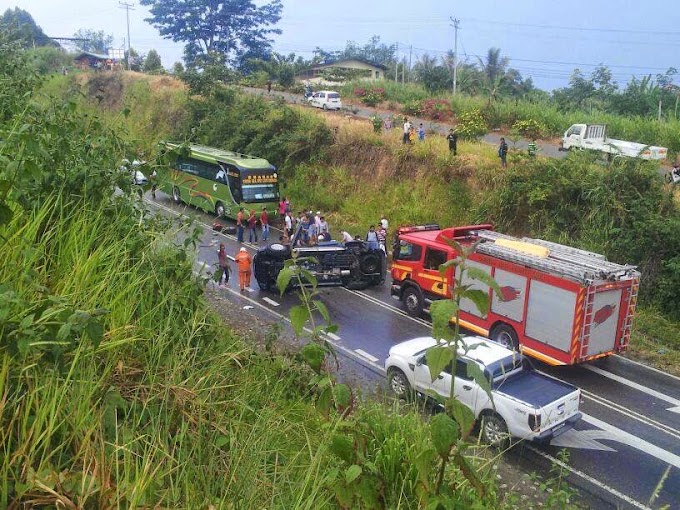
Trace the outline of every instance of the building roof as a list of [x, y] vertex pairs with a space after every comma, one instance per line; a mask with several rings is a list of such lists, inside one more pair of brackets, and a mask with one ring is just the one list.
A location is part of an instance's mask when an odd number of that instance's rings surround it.
[[75, 60], [81, 59], [86, 57], [99, 59], [100, 60], [106, 60], [111, 59], [113, 58], [107, 55], [92, 53], [90, 52], [82, 51], [75, 56], [74, 59]]
[[312, 69], [316, 68], [335, 67], [341, 67], [339, 64], [346, 62], [357, 61], [376, 68], [383, 70], [387, 70], [386, 66], [366, 60], [358, 58], [345, 58], [347, 59], [342, 59], [323, 63], [312, 66]]

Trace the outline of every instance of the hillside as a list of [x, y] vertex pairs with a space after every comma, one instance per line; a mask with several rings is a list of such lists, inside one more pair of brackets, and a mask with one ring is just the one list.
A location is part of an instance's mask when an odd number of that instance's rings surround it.
[[[458, 157], [450, 156], [444, 137], [428, 136], [426, 142], [404, 147], [399, 129], [376, 133], [368, 121], [341, 114], [330, 114], [300, 106], [287, 106], [279, 99], [266, 100], [239, 93], [236, 89], [217, 87], [198, 97], [174, 78], [127, 74], [72, 78], [89, 97], [86, 108], [103, 110], [102, 114], [123, 130], [130, 141], [141, 152], [150, 155], [161, 138], [189, 139], [212, 145], [265, 156], [279, 167], [284, 183], [281, 193], [289, 196], [296, 210], [322, 209], [334, 231], [345, 229], [354, 234], [362, 234], [384, 214], [393, 225], [432, 223], [447, 225], [492, 221], [502, 232], [543, 238], [606, 254], [614, 262], [639, 264], [643, 274], [642, 297], [637, 333], [630, 352], [668, 370], [680, 372], [680, 335], [676, 334], [674, 320], [680, 319], [680, 257], [680, 228], [677, 195], [659, 179], [654, 163], [622, 159], [608, 165], [589, 154], [573, 154], [566, 160], [527, 157], [524, 151], [510, 151], [508, 168], [502, 172], [493, 147], [472, 141], [459, 142]], [[121, 106], [130, 111], [121, 115]]]

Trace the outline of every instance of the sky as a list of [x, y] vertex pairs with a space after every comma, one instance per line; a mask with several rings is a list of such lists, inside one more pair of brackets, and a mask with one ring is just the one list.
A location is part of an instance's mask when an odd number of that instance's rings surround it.
[[[616, 81], [623, 86], [633, 76], [662, 73], [672, 66], [680, 69], [680, 32], [676, 3], [669, 0], [572, 0], [568, 3], [549, 0], [464, 1], [456, 0], [317, 0], [284, 0], [282, 18], [278, 26], [284, 32], [275, 38], [274, 50], [286, 54], [293, 52], [310, 58], [314, 48], [319, 46], [327, 50], [341, 50], [349, 39], [363, 46], [372, 35], [379, 35], [386, 44], [399, 44], [399, 56], [415, 62], [425, 54], [438, 57], [454, 47], [454, 31], [451, 18], [459, 19], [458, 49], [459, 59], [474, 62], [491, 47], [496, 47], [524, 77], [531, 76], [536, 86], [547, 90], [567, 86], [573, 68], [580, 68], [587, 76], [601, 63], [609, 66]], [[117, 0], [0, 0], [0, 10], [17, 7], [27, 10], [50, 37], [70, 37], [79, 29], [101, 30], [114, 36], [114, 46], [122, 47], [127, 36], [126, 13]], [[149, 11], [134, 0], [125, 0], [134, 7], [130, 11], [130, 36], [132, 47], [142, 54], [153, 48], [158, 51], [166, 69], [182, 59], [182, 45], [160, 37], [157, 30], [144, 20]], [[673, 82], [680, 84], [680, 74]]]

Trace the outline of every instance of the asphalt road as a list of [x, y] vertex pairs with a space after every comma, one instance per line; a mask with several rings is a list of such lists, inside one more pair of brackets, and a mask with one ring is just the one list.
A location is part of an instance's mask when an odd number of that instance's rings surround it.
[[[263, 89], [247, 87], [242, 87], [243, 90], [252, 94], [270, 97], [282, 97], [287, 103], [308, 105], [302, 95], [285, 92], [273, 91], [269, 94]], [[409, 116], [411, 123], [416, 126], [422, 123], [428, 132], [433, 132], [445, 135], [453, 125], [445, 123], [417, 117]], [[539, 154], [554, 158], [565, 158], [567, 153], [559, 151], [558, 146], [544, 141], [536, 141], [539, 148]], [[367, 119], [375, 115], [385, 118], [389, 115], [393, 115], [393, 112], [387, 112], [362, 105], [352, 105], [352, 109], [357, 110], [355, 115]], [[493, 145], [499, 145], [501, 136], [503, 136], [499, 133], [492, 132], [486, 134], [481, 138], [483, 142]], [[506, 138], [509, 147], [526, 150], [529, 141], [524, 139], [520, 139], [514, 142]], [[330, 112], [329, 110], [328, 115], [343, 115], [347, 112]], [[396, 130], [401, 126], [395, 126]], [[397, 115], [401, 117], [402, 113]]]
[[[662, 508], [680, 509], [680, 379], [615, 355], [603, 363], [569, 367], [549, 367], [536, 362], [538, 370], [581, 387], [583, 394], [583, 418], [574, 429], [555, 439], [547, 447], [521, 442], [507, 454], [532, 471], [546, 472], [559, 450], [565, 447], [569, 453], [569, 483], [589, 495], [592, 508]], [[347, 363], [359, 363], [366, 378], [384, 379], [384, 361], [391, 346], [406, 339], [430, 334], [430, 324], [427, 317], [415, 318], [408, 316], [389, 294], [388, 282], [383, 286], [354, 292], [343, 288], [323, 288], [320, 296], [328, 308], [333, 321], [340, 326], [339, 333], [328, 337]], [[219, 242], [225, 243], [228, 253], [235, 254], [240, 246], [234, 236], [219, 234], [210, 229], [214, 218], [190, 207], [174, 204], [170, 197], [159, 192], [157, 201], [147, 200], [150, 208], [166, 215], [186, 214], [205, 226], [197, 254], [197, 271], [215, 267]], [[250, 312], [283, 323], [290, 308], [298, 302], [295, 293], [283, 295], [258, 290], [255, 279], [246, 293], [238, 293], [237, 278], [232, 277], [229, 287], [221, 290], [234, 306], [251, 307]], [[245, 243], [252, 254], [258, 246]]]

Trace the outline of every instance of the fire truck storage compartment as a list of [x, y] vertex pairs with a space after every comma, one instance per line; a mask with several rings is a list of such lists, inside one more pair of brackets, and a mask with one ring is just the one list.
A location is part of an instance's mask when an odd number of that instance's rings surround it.
[[569, 352], [571, 344], [576, 302], [576, 293], [565, 289], [533, 279], [530, 283], [529, 300], [527, 310], [525, 332], [527, 336], [565, 352]]
[[616, 340], [619, 321], [619, 314], [621, 306], [622, 292], [622, 288], [600, 291], [595, 293], [592, 308], [592, 314], [590, 314], [590, 324], [588, 344], [588, 351], [585, 355], [592, 356], [613, 349]]
[[497, 294], [493, 293], [492, 297], [491, 308], [492, 312], [519, 323], [523, 322], [524, 309], [526, 297], [526, 277], [497, 268], [495, 272], [494, 277], [500, 288], [502, 297], [505, 299], [501, 300]]
[[[488, 294], [489, 290], [489, 286], [478, 280], [474, 279], [468, 277], [467, 272], [463, 276], [462, 285], [469, 285], [471, 290], [480, 290]], [[486, 316], [481, 316], [479, 311], [472, 300], [463, 298], [461, 301], [460, 306], [461, 310], [469, 313], [477, 317], [480, 317], [486, 320]], [[470, 260], [469, 259], [466, 263], [468, 267], [474, 267], [486, 273], [487, 275], [491, 275], [491, 266]], [[459, 278], [459, 269], [457, 266], [456, 271], [456, 278]]]

